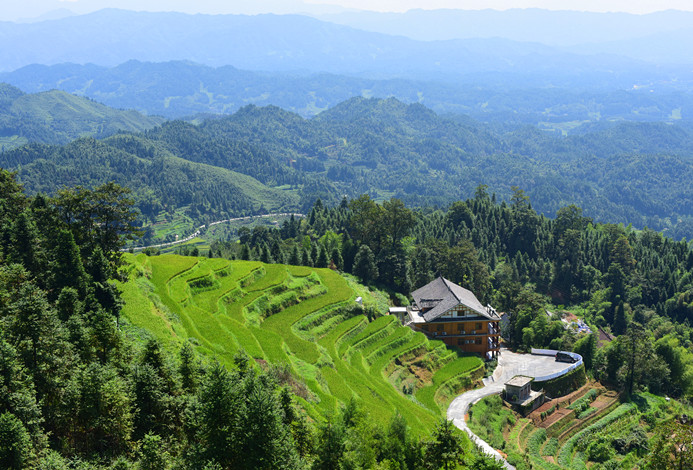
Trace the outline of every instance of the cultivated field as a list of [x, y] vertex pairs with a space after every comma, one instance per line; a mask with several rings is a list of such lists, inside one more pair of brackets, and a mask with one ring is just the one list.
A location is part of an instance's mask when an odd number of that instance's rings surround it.
[[315, 417], [334, 412], [340, 405], [354, 397], [364, 405], [374, 419], [385, 423], [397, 409], [415, 429], [426, 430], [440, 418], [449, 401], [483, 374], [483, 364], [480, 358], [463, 356], [399, 324], [394, 317], [376, 315], [371, 321], [354, 309], [356, 295], [363, 296], [365, 305], [376, 303], [365, 288], [351, 284], [340, 274], [331, 270], [253, 262], [163, 255], [151, 257], [141, 254], [126, 257], [131, 264], [129, 281], [121, 286], [125, 302], [124, 315], [136, 333], [155, 336], [168, 348], [177, 349], [186, 340], [191, 341], [200, 352], [231, 367], [235, 353], [243, 350], [264, 367], [277, 367], [301, 398], [304, 408]]
[[550, 402], [537, 409], [525, 418], [520, 417], [504, 404], [499, 396], [487, 397], [470, 409], [468, 425], [478, 435], [507, 456], [508, 460], [520, 470], [533, 468], [549, 470], [602, 468], [594, 466], [600, 463], [610, 461], [616, 462], [617, 468], [631, 469], [639, 467], [649, 450], [658, 424], [682, 411], [682, 405], [651, 394], [639, 394], [634, 396], [631, 402], [622, 403], [616, 392], [607, 390], [597, 383], [591, 383], [572, 394]]

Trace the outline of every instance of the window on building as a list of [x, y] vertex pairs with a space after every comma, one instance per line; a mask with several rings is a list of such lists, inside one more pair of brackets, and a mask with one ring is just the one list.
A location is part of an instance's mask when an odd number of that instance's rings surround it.
[[481, 338], [477, 338], [475, 341], [475, 342], [477, 345], [481, 345], [482, 344], [482, 340]]
[[482, 329], [482, 323], [476, 323], [475, 325], [475, 329], [479, 330]]
[[460, 332], [464, 332], [464, 325], [460, 323], [458, 324], [457, 325], [457, 331]]
[[462, 339], [458, 339], [457, 343], [458, 345], [462, 345], [464, 344], [464, 340]]
[[438, 325], [437, 326], [437, 331], [443, 331], [444, 327], [444, 325], [440, 324]]

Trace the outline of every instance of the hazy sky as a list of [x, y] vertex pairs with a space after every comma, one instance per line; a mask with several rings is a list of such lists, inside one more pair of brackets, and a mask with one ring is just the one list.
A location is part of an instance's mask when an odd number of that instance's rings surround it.
[[635, 13], [646, 13], [671, 9], [693, 11], [693, 0], [306, 0], [307, 3], [337, 4], [346, 7], [368, 10], [389, 11], [404, 11], [415, 8], [428, 9], [448, 8], [467, 9], [482, 9], [487, 8], [498, 9], [521, 8], [539, 8], [557, 10], [599, 11], [617, 11]]
[[272, 12], [281, 14], [306, 12], [317, 14], [353, 9], [400, 12], [415, 8], [428, 9], [446, 8], [463, 9], [476, 9], [541, 8], [557, 10], [600, 11], [617, 11], [635, 13], [645, 13], [670, 9], [686, 10], [693, 11], [693, 0], [1, 0], [0, 20], [14, 20], [36, 18], [59, 9], [67, 9], [75, 13], [82, 14], [109, 7], [143, 11], [179, 11], [187, 13], [205, 13], [210, 14], [227, 13], [254, 14]]

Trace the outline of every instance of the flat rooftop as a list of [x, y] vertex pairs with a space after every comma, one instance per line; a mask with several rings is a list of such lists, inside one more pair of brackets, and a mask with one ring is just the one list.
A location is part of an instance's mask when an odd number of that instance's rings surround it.
[[504, 384], [507, 385], [518, 387], [522, 387], [526, 385], [531, 382], [532, 382], [533, 378], [531, 377], [520, 375], [518, 375], [513, 377]]
[[407, 312], [407, 308], [405, 307], [390, 307], [389, 309], [389, 313], [392, 314], [406, 314]]

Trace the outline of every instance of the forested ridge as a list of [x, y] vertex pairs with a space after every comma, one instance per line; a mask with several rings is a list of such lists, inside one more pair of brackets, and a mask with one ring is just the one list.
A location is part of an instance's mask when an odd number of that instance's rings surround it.
[[198, 354], [192, 342], [184, 341], [179, 351], [165, 350], [149, 332], [132, 329], [121, 315], [122, 299], [115, 282], [125, 279], [128, 269], [119, 250], [127, 239], [137, 236], [129, 191], [111, 183], [89, 190], [79, 187], [61, 190], [55, 197], [27, 197], [10, 172], [0, 171], [0, 466], [4, 469], [229, 469], [332, 469], [342, 465], [352, 468], [439, 468], [455, 463], [497, 469], [497, 464], [473, 451], [445, 420], [433, 429], [412, 431], [402, 417], [396, 413], [389, 424], [374, 424], [360, 404], [353, 399], [332, 415], [310, 419], [297, 403], [291, 388], [302, 377], [287, 377], [286, 367], [279, 363], [260, 366], [240, 351], [229, 369], [209, 357]]
[[[397, 463], [400, 468], [438, 468], [459, 461], [474, 468], [495, 468], [494, 464], [461, 446], [448, 424], [441, 424], [423, 441], [413, 436], [398, 416], [385, 429], [368, 421], [367, 411], [352, 403], [325, 421], [312, 422], [296, 405], [278, 367], [258, 371], [244, 354], [238, 355], [232, 370], [197, 355], [189, 344], [173, 355], [147, 336], [128, 334], [120, 317], [120, 296], [112, 280], [122, 278], [120, 246], [135, 233], [135, 217], [127, 191], [111, 183], [91, 190], [80, 188], [62, 190], [53, 198], [25, 196], [11, 174], [2, 171], [0, 298], [3, 400], [0, 421], [2, 465], [7, 468], [334, 468], [338, 464], [367, 468]], [[240, 243], [214, 242], [208, 255], [334, 268], [357, 275], [362, 281], [390, 289], [395, 300], [406, 304], [406, 294], [440, 274], [473, 290], [484, 301], [512, 314], [506, 334], [508, 343], [519, 350], [540, 346], [579, 351], [593, 376], [629, 394], [641, 389], [685, 399], [691, 395], [691, 305], [693, 252], [685, 241], [674, 241], [651, 230], [639, 231], [613, 224], [595, 224], [574, 205], [561, 209], [554, 220], [535, 213], [522, 189], [514, 188], [510, 203], [500, 202], [481, 185], [470, 200], [454, 202], [447, 210], [415, 211], [393, 198], [380, 205], [365, 195], [329, 208], [318, 200], [304, 220], [291, 218], [279, 229], [240, 230]], [[617, 339], [596, 350], [597, 334], [577, 335], [544, 311], [570, 305], [591, 325], [612, 332]], [[656, 455], [666, 458], [671, 447], [665, 446]]]
[[[17, 169], [29, 192], [53, 192], [62, 184], [94, 185], [113, 180], [132, 188], [140, 211], [150, 221], [163, 212], [184, 209], [197, 223], [275, 209], [307, 210], [318, 196], [327, 204], [336, 204], [343, 196], [354, 197], [367, 192], [377, 201], [396, 196], [412, 207], [441, 207], [472, 195], [478, 184], [485, 184], [502, 199], [509, 199], [512, 185], [521, 187], [532, 199], [533, 208], [552, 217], [560, 207], [575, 203], [596, 221], [632, 223], [637, 228], [649, 227], [678, 239], [693, 235], [693, 193], [689, 183], [693, 178], [693, 162], [689, 127], [658, 123], [625, 123], [567, 137], [555, 137], [533, 127], [487, 125], [468, 119], [441, 117], [419, 104], [406, 105], [392, 98], [388, 100], [353, 98], [308, 120], [279, 108], [246, 106], [231, 116], [204, 121], [197, 125], [174, 120], [142, 134], [119, 135], [97, 141], [82, 139], [63, 146], [32, 145], [0, 154], [1, 166]], [[252, 189], [223, 190], [241, 179], [240, 172], [260, 182], [237, 184]], [[168, 178], [159, 171], [162, 164], [180, 176]], [[46, 178], [57, 173], [61, 178]]]

